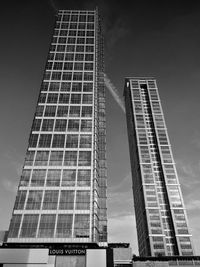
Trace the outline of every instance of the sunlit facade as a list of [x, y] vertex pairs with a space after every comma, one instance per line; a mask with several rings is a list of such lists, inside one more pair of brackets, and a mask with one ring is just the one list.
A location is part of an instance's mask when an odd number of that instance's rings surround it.
[[180, 186], [172, 153], [161, 104], [155, 78], [125, 78], [125, 87], [124, 91], [126, 111], [132, 174], [134, 202], [138, 239], [138, 243], [140, 256], [169, 256], [173, 255], [186, 256], [194, 255], [191, 239], [191, 235], [188, 229], [187, 217]]
[[94, 242], [104, 245], [107, 241], [107, 225], [106, 192], [107, 176], [106, 167], [105, 120], [105, 99], [103, 53], [103, 43], [102, 34], [98, 11], [72, 11], [60, 10], [56, 17], [56, 21], [47, 60], [31, 131], [26, 155], [10, 225], [7, 243], [56, 242]]

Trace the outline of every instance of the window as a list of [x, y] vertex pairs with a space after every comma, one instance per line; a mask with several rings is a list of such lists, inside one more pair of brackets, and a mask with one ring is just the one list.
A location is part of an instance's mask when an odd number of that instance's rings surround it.
[[72, 14], [71, 17], [71, 21], [76, 22], [78, 21], [78, 15]]
[[71, 83], [69, 82], [62, 82], [61, 85], [61, 91], [70, 91], [71, 85]]
[[67, 117], [68, 115], [68, 106], [58, 106], [57, 112], [57, 116], [60, 117]]
[[72, 70], [73, 68], [73, 63], [71, 62], [65, 62], [64, 65], [64, 70]]
[[89, 37], [93, 37], [94, 35], [94, 31], [87, 31], [87, 34], [85, 34]]
[[10, 224], [9, 233], [8, 237], [11, 238], [17, 238], [18, 236], [20, 226], [22, 215], [16, 214], [18, 215], [12, 215], [11, 223]]
[[93, 79], [93, 72], [85, 72], [84, 75], [84, 81], [92, 81]]
[[93, 95], [91, 94], [83, 94], [83, 96], [82, 103], [85, 104], [92, 104], [93, 100]]
[[29, 192], [27, 201], [26, 206], [26, 210], [39, 210], [41, 206], [42, 196], [42, 191], [40, 190], [41, 191], [35, 190], [30, 190]]
[[80, 15], [79, 18], [79, 22], [86, 22], [86, 15]]
[[90, 186], [91, 180], [91, 170], [78, 170], [77, 182], [77, 186]]
[[94, 44], [94, 38], [86, 38], [86, 44]]
[[81, 72], [74, 72], [73, 74], [73, 78], [74, 82], [76, 80], [82, 80], [82, 77], [83, 73]]
[[63, 170], [62, 180], [62, 184], [60, 185], [65, 186], [75, 186], [76, 172], [76, 170]]
[[25, 214], [23, 220], [21, 230], [20, 236], [21, 238], [25, 238], [29, 237], [32, 238], [36, 237], [36, 232], [38, 223], [39, 215], [37, 214]]
[[68, 131], [79, 131], [79, 120], [76, 120], [70, 119], [68, 123]]
[[92, 142], [92, 136], [90, 135], [81, 135], [80, 138], [80, 148], [91, 148]]
[[63, 73], [59, 72], [52, 72], [52, 74], [51, 79], [54, 80], [60, 80], [61, 78], [61, 74]]
[[35, 151], [27, 151], [24, 165], [27, 166], [32, 166], [33, 164], [34, 159]]
[[70, 109], [69, 116], [72, 117], [80, 117], [80, 106], [71, 106]]
[[85, 42], [85, 38], [78, 37], [77, 40], [77, 44], [84, 44]]
[[74, 52], [75, 48], [75, 46], [73, 45], [68, 45], [66, 49], [66, 52]]
[[93, 63], [85, 63], [85, 70], [93, 70]]
[[74, 59], [74, 54], [68, 53], [67, 55], [66, 53], [65, 60], [66, 61], [73, 61]]
[[55, 165], [60, 166], [62, 165], [63, 157], [63, 151], [51, 151], [51, 153], [49, 163], [50, 166], [57, 166]]
[[80, 151], [79, 154], [79, 158], [78, 165], [81, 166], [90, 166], [91, 164], [91, 151]]
[[22, 172], [22, 175], [20, 181], [20, 186], [28, 186], [30, 178], [31, 172], [31, 170], [25, 170], [25, 168]]
[[26, 195], [27, 191], [23, 190], [18, 190], [17, 195], [15, 202], [15, 204], [14, 209], [19, 210], [23, 210], [24, 208], [25, 201], [26, 199]]
[[43, 122], [42, 127], [42, 131], [53, 131], [54, 121], [53, 119], [44, 119]]
[[41, 216], [39, 230], [38, 237], [41, 237], [39, 238], [45, 237], [50, 238], [54, 236], [54, 231], [56, 215], [52, 214], [42, 214]]
[[88, 46], [87, 44], [86, 48], [86, 52], [94, 52], [94, 46]]
[[65, 152], [64, 161], [64, 165], [67, 166], [76, 166], [77, 164], [77, 151], [67, 151]]
[[86, 27], [86, 23], [79, 23], [78, 25], [78, 29], [85, 29]]
[[56, 119], [55, 130], [56, 131], [65, 131], [66, 130], [67, 120], [62, 119], [58, 119], [57, 121]]
[[58, 42], [61, 44], [65, 44], [67, 40], [67, 38], [65, 37], [60, 37], [59, 39], [58, 37]]
[[63, 72], [62, 80], [71, 80], [72, 78], [72, 73], [70, 72]]
[[[68, 14], [64, 15], [63, 16], [63, 21], [69, 21], [70, 17], [70, 15]], [[68, 24], [67, 23], [67, 25], [68, 25]]]
[[43, 81], [41, 87], [41, 91], [47, 91], [48, 89], [48, 84], [50, 83]]
[[50, 49], [52, 53], [53, 52], [56, 50], [56, 45], [51, 45]]
[[43, 205], [42, 209], [45, 210], [52, 210], [57, 209], [58, 199], [58, 195], [59, 191], [57, 190], [46, 190], [44, 196]]
[[46, 175], [46, 170], [44, 169], [36, 169], [34, 170], [33, 170], [31, 182], [31, 186], [44, 186], [45, 179]]
[[74, 69], [75, 70], [83, 70], [83, 63], [77, 62], [75, 62]]
[[29, 140], [29, 147], [36, 147], [37, 146], [38, 134], [31, 134]]
[[[49, 53], [48, 58], [48, 60], [53, 60], [54, 59], [54, 55], [56, 54], [52, 53]], [[53, 39], [55, 40], [56, 43], [57, 38], [54, 37]]]
[[84, 46], [80, 45], [77, 45], [76, 48], [76, 52], [84, 52]]
[[60, 103], [68, 104], [69, 102], [69, 94], [60, 94], [59, 100], [59, 104]]
[[80, 104], [81, 102], [81, 94], [71, 94], [71, 103], [74, 104]]
[[43, 80], [44, 79], [45, 80], [49, 80], [51, 75], [51, 72], [50, 71], [46, 71], [44, 74]]
[[83, 106], [82, 109], [82, 117], [92, 117], [92, 106]]
[[54, 62], [53, 69], [56, 70], [62, 70], [63, 62], [62, 61], [60, 62]]
[[92, 130], [92, 120], [81, 120], [81, 131], [86, 132], [91, 132]]
[[[56, 53], [55, 56], [55, 60], [61, 61], [64, 60], [64, 55], [66, 54], [62, 53]], [[59, 72], [60, 74], [62, 73], [60, 72]]]
[[60, 36], [65, 36], [69, 33], [68, 32], [67, 30], [60, 30]]
[[59, 209], [62, 210], [72, 210], [74, 207], [74, 191], [68, 190], [62, 190], [61, 193], [60, 198]]
[[65, 141], [65, 135], [63, 134], [56, 134], [53, 136], [53, 140], [52, 147], [61, 147], [59, 148], [64, 147]]
[[39, 131], [40, 130], [41, 120], [42, 119], [34, 119], [32, 127], [32, 131]]
[[48, 117], [52, 117], [55, 116], [56, 108], [56, 106], [46, 106], [45, 112], [44, 116]]
[[78, 36], [80, 37], [84, 37], [85, 35], [85, 31], [78, 31]]
[[74, 148], [78, 147], [78, 135], [76, 134], [68, 134], [67, 137], [66, 144], [66, 148]]
[[49, 93], [47, 99], [47, 103], [57, 103], [58, 98], [58, 94], [54, 93]]
[[39, 143], [39, 147], [50, 147], [51, 146], [51, 142], [52, 136], [51, 134], [41, 134], [40, 136]]
[[82, 90], [82, 83], [77, 82], [73, 82], [72, 85], [72, 91], [75, 92], [76, 91], [77, 92], [81, 92]]
[[75, 215], [74, 232], [74, 237], [77, 238], [88, 238], [89, 236], [89, 215], [83, 214], [77, 214]]
[[48, 170], [47, 177], [46, 186], [59, 186], [60, 184], [60, 182], [61, 170], [50, 170], [52, 169]]
[[87, 23], [87, 29], [94, 29], [94, 24], [92, 23]]
[[[66, 51], [65, 50], [65, 45], [57, 45], [57, 51], [62, 52]], [[66, 24], [62, 24], [62, 29], [64, 26], [68, 26]]]
[[33, 165], [38, 166], [46, 166], [48, 162], [49, 151], [37, 151], [36, 157], [35, 160], [35, 164]]
[[73, 37], [69, 37], [68, 40], [68, 44], [75, 44], [76, 40], [77, 39]]
[[58, 216], [56, 232], [56, 237], [59, 238], [59, 237], [62, 238], [67, 238], [71, 237], [72, 233], [72, 227], [73, 215], [69, 214], [59, 214]]
[[93, 83], [84, 83], [83, 86], [83, 91], [86, 92], [92, 92], [93, 90]]
[[94, 15], [88, 15], [88, 22], [94, 22]]

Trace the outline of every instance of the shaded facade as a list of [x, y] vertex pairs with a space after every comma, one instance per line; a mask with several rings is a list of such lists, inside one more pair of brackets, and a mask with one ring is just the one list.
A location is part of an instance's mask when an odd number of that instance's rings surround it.
[[124, 91], [126, 110], [129, 144], [131, 163], [134, 201], [139, 249], [140, 256], [157, 256], [162, 255], [168, 256], [172, 255], [187, 256], [192, 256], [194, 252], [191, 240], [191, 235], [188, 229], [187, 217], [180, 186], [172, 153], [161, 104], [155, 78], [126, 78]]
[[107, 241], [106, 186], [107, 182], [106, 163], [105, 116], [105, 101], [103, 49], [103, 40], [101, 26], [98, 11], [75, 11], [59, 10], [56, 16], [56, 20], [38, 100], [30, 135], [29, 142], [10, 225], [7, 243], [66, 242], [94, 242], [104, 245]]

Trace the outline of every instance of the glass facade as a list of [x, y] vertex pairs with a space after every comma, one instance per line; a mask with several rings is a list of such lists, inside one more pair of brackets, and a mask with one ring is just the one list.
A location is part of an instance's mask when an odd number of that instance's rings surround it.
[[103, 40], [101, 26], [98, 11], [72, 11], [60, 10], [57, 15], [55, 25], [34, 118], [31, 131], [26, 155], [10, 225], [8, 238], [8, 242], [92, 242], [103, 243], [107, 242], [106, 188], [107, 184], [105, 136], [105, 99], [103, 55]]
[[184, 205], [180, 186], [172, 153], [161, 104], [155, 78], [127, 78], [125, 81], [125, 88], [124, 92], [126, 108], [129, 143], [132, 173], [134, 202], [136, 218], [137, 229], [139, 250], [140, 256], [178, 255], [185, 256], [193, 255], [193, 248], [191, 240], [191, 235], [189, 232], [186, 211]]

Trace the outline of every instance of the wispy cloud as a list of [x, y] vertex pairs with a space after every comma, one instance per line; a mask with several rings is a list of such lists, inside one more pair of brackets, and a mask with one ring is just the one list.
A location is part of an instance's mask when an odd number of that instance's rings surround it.
[[105, 84], [107, 88], [110, 92], [113, 97], [123, 112], [125, 113], [125, 108], [123, 100], [121, 98], [117, 89], [113, 84], [106, 74], [104, 74], [104, 78]]
[[128, 173], [121, 179], [119, 183], [116, 184], [111, 186], [109, 189], [109, 191], [113, 193], [116, 192], [120, 192], [124, 191], [124, 188], [126, 192], [126, 190], [130, 190], [131, 184], [131, 178], [132, 180], [131, 172], [130, 172]]

